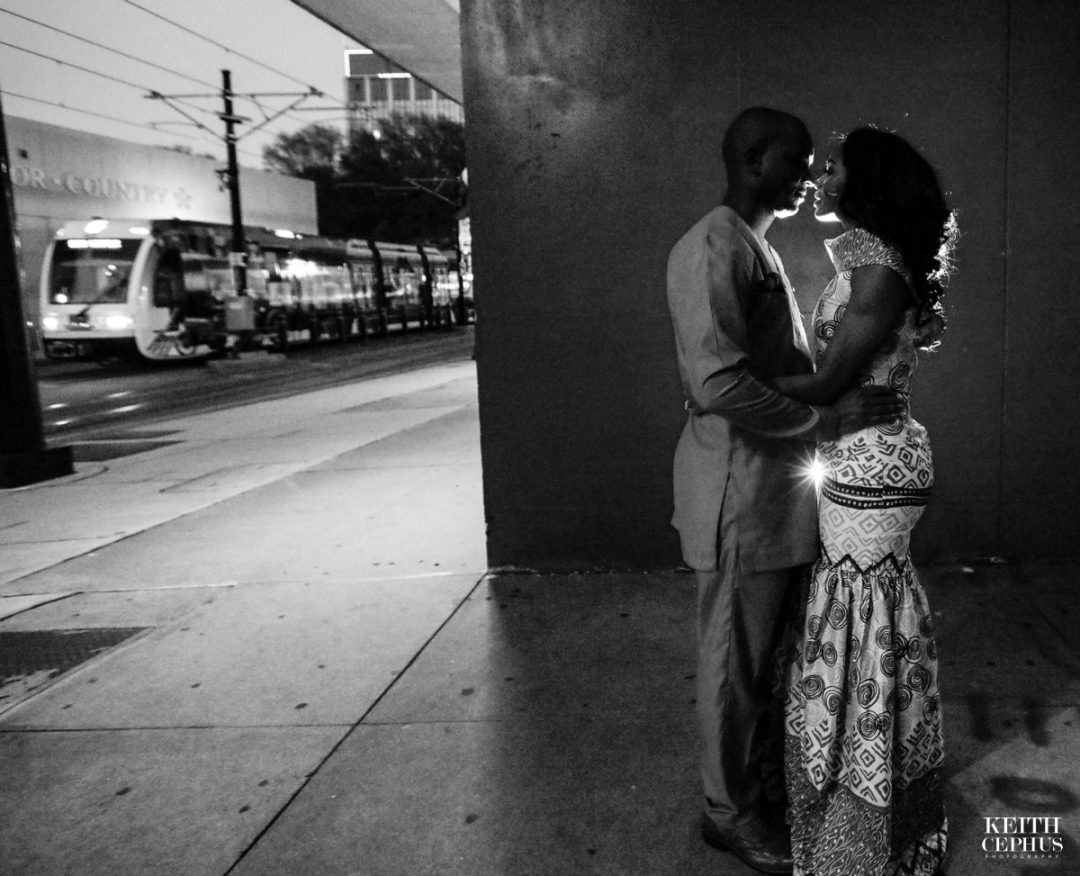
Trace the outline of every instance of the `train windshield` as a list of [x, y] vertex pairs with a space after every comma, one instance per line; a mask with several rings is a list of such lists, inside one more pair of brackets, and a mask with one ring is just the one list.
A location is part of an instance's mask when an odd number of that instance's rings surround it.
[[75, 304], [120, 303], [126, 301], [128, 282], [136, 255], [143, 241], [139, 239], [95, 239], [70, 239], [57, 241], [54, 249], [50, 273], [49, 301], [55, 304]]

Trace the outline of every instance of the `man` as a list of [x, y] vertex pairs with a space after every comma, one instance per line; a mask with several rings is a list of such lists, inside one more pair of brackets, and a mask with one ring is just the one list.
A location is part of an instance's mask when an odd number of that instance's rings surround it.
[[832, 408], [814, 408], [778, 395], [764, 382], [779, 376], [813, 371], [813, 364], [792, 290], [779, 256], [764, 238], [774, 219], [795, 214], [811, 187], [812, 140], [803, 122], [788, 114], [757, 106], [738, 115], [722, 141], [728, 188], [722, 203], [693, 226], [674, 247], [668, 260], [667, 293], [688, 417], [674, 457], [674, 525], [679, 531], [685, 562], [695, 570], [698, 589], [698, 635], [697, 712], [703, 744], [702, 771], [706, 801], [701, 833], [709, 844], [731, 851], [751, 867], [771, 873], [792, 872], [790, 841], [785, 827], [768, 823], [761, 776], [762, 755], [769, 736], [773, 662], [784, 622], [783, 610], [800, 575], [817, 554], [816, 499], [805, 475], [815, 441], [893, 418], [901, 407], [889, 391], [851, 392]]

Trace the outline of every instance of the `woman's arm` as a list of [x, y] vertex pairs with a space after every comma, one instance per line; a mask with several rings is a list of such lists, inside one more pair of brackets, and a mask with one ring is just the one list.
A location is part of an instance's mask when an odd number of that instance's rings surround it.
[[911, 290], [895, 271], [883, 265], [867, 265], [852, 270], [852, 291], [846, 310], [815, 372], [811, 374], [775, 378], [768, 383], [783, 395], [809, 404], [831, 405], [847, 390], [853, 388], [858, 375], [867, 368], [889, 334], [900, 324], [904, 311], [913, 303]]

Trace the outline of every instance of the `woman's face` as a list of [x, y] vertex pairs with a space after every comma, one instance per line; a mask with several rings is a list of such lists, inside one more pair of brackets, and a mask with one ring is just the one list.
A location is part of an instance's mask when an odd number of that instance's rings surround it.
[[834, 222], [843, 221], [842, 217], [839, 212], [839, 200], [844, 191], [845, 173], [840, 149], [836, 148], [830, 151], [822, 173], [816, 181], [817, 190], [814, 196], [814, 215], [820, 222]]

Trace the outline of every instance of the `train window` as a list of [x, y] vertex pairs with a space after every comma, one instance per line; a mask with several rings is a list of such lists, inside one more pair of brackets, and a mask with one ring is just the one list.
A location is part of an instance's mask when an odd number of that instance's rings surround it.
[[190, 259], [184, 261], [183, 270], [184, 283], [183, 290], [186, 300], [194, 299], [205, 300], [210, 297], [221, 299], [232, 294], [234, 286], [233, 271], [226, 261], [219, 259]]
[[188, 261], [183, 265], [184, 283], [184, 288], [187, 293], [204, 293], [208, 291], [208, 280], [201, 261]]
[[248, 269], [246, 276], [248, 292], [256, 298], [266, 298], [268, 290], [267, 271], [261, 269]]
[[369, 299], [374, 291], [374, 282], [372, 266], [366, 263], [361, 264], [353, 263], [351, 267], [353, 287], [357, 295], [365, 299]]
[[119, 303], [127, 300], [128, 282], [135, 257], [142, 242], [139, 238], [104, 241], [67, 240], [58, 242], [54, 248], [50, 274], [50, 299], [52, 303], [65, 304]]
[[204, 265], [204, 271], [207, 291], [213, 296], [219, 300], [232, 295], [235, 284], [233, 269], [226, 263], [215, 262]]
[[326, 294], [331, 301], [338, 302], [343, 301], [351, 295], [351, 286], [348, 269], [343, 265], [327, 266], [326, 277]]

